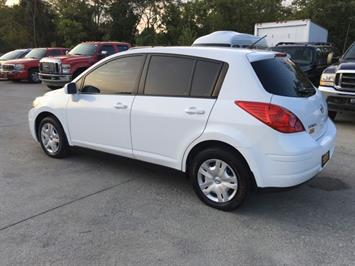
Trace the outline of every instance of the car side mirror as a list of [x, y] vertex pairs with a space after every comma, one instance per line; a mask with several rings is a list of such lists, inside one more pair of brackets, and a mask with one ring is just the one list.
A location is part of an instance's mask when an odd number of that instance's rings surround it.
[[69, 94], [76, 94], [77, 92], [77, 90], [76, 83], [72, 82], [70, 83], [68, 83], [65, 88], [66, 93]]
[[332, 52], [328, 54], [327, 59], [327, 65], [330, 65], [335, 63], [336, 61], [337, 63], [338, 58], [334, 56], [334, 53]]
[[101, 51], [98, 55], [98, 59], [100, 60], [104, 58], [108, 55], [108, 52], [106, 51]]

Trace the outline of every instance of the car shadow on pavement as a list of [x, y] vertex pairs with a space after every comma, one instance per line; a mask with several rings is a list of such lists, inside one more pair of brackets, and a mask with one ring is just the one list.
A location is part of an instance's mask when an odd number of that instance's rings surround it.
[[[337, 220], [341, 219], [350, 220], [354, 216], [350, 213], [355, 209], [349, 210], [340, 207], [344, 199], [341, 193], [350, 189], [350, 186], [335, 178], [328, 177], [320, 175], [306, 183], [291, 189], [271, 190], [255, 190], [241, 207], [231, 213], [238, 216], [266, 220], [270, 219], [285, 223], [292, 223], [300, 225], [314, 226], [322, 224], [332, 223], [337, 224]], [[71, 159], [78, 163], [82, 162], [98, 166], [125, 174], [134, 174], [136, 181], [146, 183], [155, 186], [163, 187], [173, 193], [178, 191], [186, 196], [184, 200], [190, 201], [194, 202], [194, 208], [198, 207], [207, 208], [207, 212], [212, 211], [216, 211], [204, 205], [195, 195], [186, 174], [180, 172], [172, 169], [144, 162], [81, 148], [74, 148], [72, 152]]]

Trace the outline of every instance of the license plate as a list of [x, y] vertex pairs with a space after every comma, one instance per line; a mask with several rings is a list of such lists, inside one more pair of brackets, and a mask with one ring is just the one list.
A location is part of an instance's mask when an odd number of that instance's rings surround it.
[[324, 167], [329, 160], [330, 158], [330, 151], [327, 152], [327, 153], [322, 156], [322, 167]]

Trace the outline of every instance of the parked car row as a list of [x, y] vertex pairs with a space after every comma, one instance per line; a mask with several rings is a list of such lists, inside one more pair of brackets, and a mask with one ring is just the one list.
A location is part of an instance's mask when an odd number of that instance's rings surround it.
[[3, 55], [0, 59], [0, 78], [15, 81], [27, 80], [32, 83], [36, 83], [41, 81], [51, 89], [56, 89], [61, 87], [92, 65], [107, 56], [120, 52], [128, 50], [132, 45], [120, 42], [86, 42], [78, 45], [71, 50], [64, 48], [45, 48], [23, 49], [16, 50]]

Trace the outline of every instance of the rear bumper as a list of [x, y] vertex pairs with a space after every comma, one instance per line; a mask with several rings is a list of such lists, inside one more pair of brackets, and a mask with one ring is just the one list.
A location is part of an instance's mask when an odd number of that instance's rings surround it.
[[39, 77], [42, 82], [43, 83], [49, 86], [62, 87], [67, 83], [71, 81], [72, 79], [72, 75], [53, 74], [47, 74], [41, 73], [40, 72]]
[[[320, 139], [316, 140], [311, 139], [311, 137], [307, 132], [298, 136], [297, 142], [302, 143], [308, 143], [305, 145], [298, 145], [297, 153], [293, 154], [262, 154], [258, 160], [261, 166], [260, 167], [259, 172], [262, 178], [257, 181], [259, 187], [291, 187], [296, 186], [305, 182], [312, 178], [324, 169], [326, 165], [322, 166], [322, 156], [329, 152], [331, 160], [335, 149], [336, 128], [329, 118], [327, 121], [327, 130]], [[296, 141], [295, 143], [289, 143], [286, 145], [297, 145]]]
[[328, 105], [328, 109], [331, 111], [346, 111], [355, 112], [355, 93], [349, 92], [339, 91], [332, 87], [326, 87], [320, 86], [319, 89], [322, 93]]

